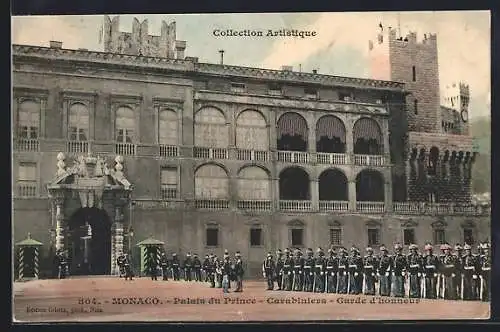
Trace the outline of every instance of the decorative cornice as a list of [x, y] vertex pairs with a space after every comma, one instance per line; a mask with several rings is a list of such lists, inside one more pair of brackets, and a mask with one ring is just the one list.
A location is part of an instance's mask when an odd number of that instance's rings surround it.
[[143, 56], [108, 53], [103, 52], [79, 50], [59, 49], [38, 46], [18, 45], [13, 45], [13, 58], [28, 58], [61, 61], [93, 62], [111, 65], [117, 65], [133, 67], [145, 67], [150, 68], [216, 76], [226, 76], [285, 82], [297, 82], [329, 86], [340, 86], [353, 88], [374, 89], [395, 90], [403, 92], [405, 83], [398, 82], [375, 80], [360, 78], [347, 77], [300, 72], [276, 70], [236, 66], [202, 63], [196, 63], [191, 60], [185, 60]]

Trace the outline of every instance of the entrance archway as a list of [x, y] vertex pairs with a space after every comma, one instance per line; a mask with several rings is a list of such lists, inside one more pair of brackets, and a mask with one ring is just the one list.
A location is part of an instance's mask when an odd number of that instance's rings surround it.
[[67, 248], [69, 257], [70, 271], [71, 275], [109, 275], [111, 272], [111, 221], [105, 210], [94, 208], [79, 208], [70, 218], [68, 224]]

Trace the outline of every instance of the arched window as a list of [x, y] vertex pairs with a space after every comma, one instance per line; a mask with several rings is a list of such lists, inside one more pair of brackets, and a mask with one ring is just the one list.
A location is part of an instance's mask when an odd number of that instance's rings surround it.
[[32, 101], [24, 101], [19, 104], [18, 113], [18, 135], [20, 138], [31, 139], [37, 139], [39, 135], [40, 119], [40, 104], [36, 102]]
[[338, 118], [331, 115], [327, 115], [320, 118], [317, 123], [316, 127], [317, 145], [317, 152], [334, 153], [345, 153], [346, 132], [345, 127], [342, 121]]
[[280, 200], [311, 200], [310, 189], [310, 182], [309, 175], [302, 169], [298, 167], [290, 167], [285, 169], [280, 173], [279, 180], [279, 194]]
[[319, 181], [319, 201], [348, 201], [348, 183], [347, 178], [343, 172], [339, 170], [335, 169], [329, 169], [320, 174]]
[[132, 109], [128, 107], [119, 107], [116, 111], [116, 125], [115, 123], [116, 131], [116, 141], [120, 143], [131, 143], [134, 141], [135, 125], [135, 117], [134, 113]]
[[88, 109], [85, 104], [79, 103], [72, 103], [69, 108], [68, 134], [69, 140], [76, 141], [84, 141], [88, 140], [89, 124], [89, 113]]
[[385, 194], [384, 181], [383, 175], [380, 172], [372, 170], [363, 170], [357, 175], [356, 180], [356, 200], [360, 201], [383, 202]]
[[374, 155], [383, 154], [383, 138], [382, 133], [380, 127], [377, 122], [373, 119], [369, 118], [362, 118], [357, 120], [353, 128], [354, 154]]
[[237, 148], [241, 149], [263, 151], [267, 151], [269, 148], [268, 131], [266, 121], [262, 114], [253, 110], [246, 110], [240, 113], [236, 121], [236, 144]]
[[227, 148], [229, 144], [229, 133], [224, 114], [219, 109], [212, 107], [207, 107], [199, 110], [195, 115], [194, 123], [195, 121], [195, 145], [199, 147], [222, 148]]
[[158, 136], [158, 140], [159, 144], [164, 145], [170, 145], [174, 146], [178, 145], [178, 121], [177, 114], [175, 111], [168, 109], [164, 109], [159, 112]]
[[434, 146], [430, 149], [428, 163], [428, 168], [427, 173], [430, 175], [436, 175], [437, 171], [438, 164], [439, 160], [439, 149], [436, 147]]
[[226, 171], [220, 166], [212, 164], [206, 164], [197, 169], [195, 176], [195, 195], [197, 199], [229, 199], [229, 180]]
[[239, 173], [238, 186], [239, 199], [244, 200], [271, 200], [270, 189], [270, 182], [268, 174], [265, 170], [259, 167], [255, 166], [244, 167]]
[[289, 112], [282, 115], [279, 119], [277, 125], [278, 132], [277, 133], [277, 146], [278, 150], [287, 151], [307, 151], [308, 133], [308, 127], [306, 121], [299, 113]]

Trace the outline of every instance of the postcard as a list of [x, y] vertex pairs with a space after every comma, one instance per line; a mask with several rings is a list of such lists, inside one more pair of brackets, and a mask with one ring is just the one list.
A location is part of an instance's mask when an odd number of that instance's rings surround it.
[[486, 11], [452, 11], [444, 12], [385, 12], [52, 16], [12, 17], [12, 79], [13, 321], [17, 323], [52, 322], [223, 322], [456, 319], [487, 319], [490, 315], [491, 224], [490, 143], [490, 13]]

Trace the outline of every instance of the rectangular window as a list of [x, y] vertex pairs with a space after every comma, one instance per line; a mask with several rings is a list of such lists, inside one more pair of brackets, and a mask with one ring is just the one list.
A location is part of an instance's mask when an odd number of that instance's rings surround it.
[[177, 198], [178, 186], [178, 169], [174, 167], [166, 167], [161, 169], [161, 175], [160, 173], [161, 183], [161, 196], [162, 200], [174, 199]]
[[367, 230], [368, 238], [368, 245], [372, 246], [373, 245], [379, 245], [380, 243], [380, 230], [377, 228], [370, 228]]
[[408, 245], [416, 243], [415, 242], [415, 230], [413, 229], [404, 229], [403, 232], [403, 237], [404, 245]]
[[18, 169], [18, 174], [17, 178], [18, 182], [18, 195], [22, 197], [33, 197], [37, 195], [37, 177], [36, 175], [37, 171], [37, 167], [35, 163], [20, 163]]
[[116, 136], [116, 141], [119, 143], [132, 143], [132, 140], [134, 132], [132, 129], [117, 129]]
[[291, 246], [303, 246], [303, 229], [292, 229], [291, 232]]
[[305, 88], [304, 91], [306, 98], [311, 99], [317, 99], [318, 97], [318, 91], [316, 89], [310, 88]]
[[445, 230], [443, 229], [435, 229], [434, 232], [433, 236], [434, 244], [437, 245], [444, 244], [446, 243]]
[[471, 245], [472, 245], [476, 242], [475, 241], [473, 233], [473, 229], [469, 228], [465, 228], [463, 231], [464, 239], [464, 243]]
[[215, 247], [219, 245], [219, 240], [218, 236], [219, 234], [219, 229], [215, 227], [211, 227], [213, 228], [207, 228], [206, 231], [206, 246]]
[[334, 246], [338, 246], [342, 245], [342, 230], [339, 228], [331, 228], [330, 231], [330, 244]]
[[262, 240], [262, 229], [260, 228], [253, 228], [251, 229], [250, 230], [250, 245], [253, 246], [262, 246], [263, 241]]
[[281, 95], [282, 93], [282, 87], [278, 84], [273, 83], [269, 85], [269, 89], [268, 90], [270, 95]]
[[416, 82], [416, 67], [414, 66], [412, 66], [412, 81], [415, 82]]
[[348, 102], [352, 101], [352, 97], [350, 93], [342, 92], [340, 93], [339, 94], [339, 100], [343, 101], [347, 101]]
[[244, 93], [246, 90], [245, 84], [241, 83], [231, 83], [231, 91], [233, 92], [240, 93]]
[[414, 113], [417, 114], [418, 114], [418, 100], [414, 100]]

